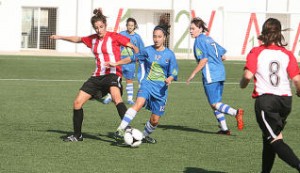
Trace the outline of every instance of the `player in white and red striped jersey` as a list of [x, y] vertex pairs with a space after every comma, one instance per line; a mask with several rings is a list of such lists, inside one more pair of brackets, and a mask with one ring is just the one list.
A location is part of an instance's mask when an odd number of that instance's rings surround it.
[[127, 109], [122, 99], [122, 85], [121, 81], [122, 77], [122, 71], [121, 67], [109, 68], [105, 68], [105, 62], [116, 62], [120, 60], [120, 46], [128, 47], [133, 49], [135, 53], [138, 53], [138, 48], [131, 43], [130, 44], [130, 39], [117, 33], [113, 32], [109, 32], [106, 30], [107, 26], [106, 16], [103, 15], [101, 9], [94, 9], [94, 15], [91, 19], [91, 23], [96, 32], [96, 34], [84, 37], [72, 36], [63, 36], [53, 35], [49, 37], [52, 39], [58, 39], [72, 42], [77, 43], [83, 43], [90, 48], [95, 57], [96, 68], [92, 75], [83, 85], [74, 101], [73, 108], [73, 120], [74, 134], [66, 137], [64, 141], [83, 141], [81, 130], [83, 119], [83, 111], [82, 106], [90, 99], [95, 99], [100, 100], [104, 96], [110, 93], [118, 111], [119, 116], [122, 119]]
[[285, 40], [282, 34], [281, 24], [279, 20], [270, 17], [263, 25], [262, 32], [258, 39], [264, 43], [260, 46], [254, 47], [247, 56], [247, 60], [244, 70], [244, 74], [240, 82], [240, 87], [245, 88], [254, 76], [254, 89], [252, 95], [255, 99], [255, 109], [256, 119], [263, 135], [262, 168], [262, 173], [270, 173], [276, 156], [276, 155], [292, 167], [296, 169], [300, 172], [300, 161], [293, 151], [283, 140], [282, 132], [285, 126], [288, 115], [291, 111], [292, 101], [292, 91], [290, 85], [290, 79], [292, 80], [296, 88], [296, 95], [300, 97], [300, 71], [296, 59], [292, 53], [284, 48], [287, 44], [282, 42]]

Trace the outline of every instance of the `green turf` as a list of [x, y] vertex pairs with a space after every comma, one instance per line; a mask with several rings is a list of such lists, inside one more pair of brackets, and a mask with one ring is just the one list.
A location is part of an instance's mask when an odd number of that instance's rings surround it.
[[[235, 108], [241, 107], [245, 109], [245, 129], [241, 132], [236, 129], [236, 123], [233, 117], [227, 116], [227, 123], [232, 132], [232, 136], [222, 136], [214, 134], [218, 130], [216, 121], [207, 102], [200, 79], [200, 75], [188, 86], [184, 83], [188, 76], [195, 66], [195, 61], [179, 60], [179, 81], [171, 84], [169, 91], [169, 96], [165, 116], [161, 119], [160, 124], [152, 136], [159, 141], [155, 145], [143, 144], [138, 148], [133, 148], [116, 146], [111, 136], [120, 123], [114, 104], [104, 105], [96, 101], [89, 101], [84, 106], [85, 114], [83, 128], [84, 141], [75, 143], [62, 142], [61, 138], [72, 131], [72, 103], [79, 89], [85, 80], [90, 76], [94, 69], [94, 58], [58, 57], [19, 56], [6, 56], [2, 55], [0, 60], [0, 172], [23, 173], [65, 172], [104, 173], [181, 173], [196, 173], [200, 172], [217, 173], [229, 172], [227, 173], [259, 172], [261, 163], [261, 134], [254, 117], [253, 106], [254, 100], [250, 97], [253, 87], [252, 83], [246, 90], [239, 89], [238, 83], [242, 74], [244, 62], [232, 61], [226, 61], [227, 79], [223, 96], [223, 101]], [[299, 139], [300, 123], [299, 98], [294, 97], [293, 111], [290, 115], [284, 134], [285, 141], [293, 148], [296, 154], [300, 155]], [[132, 123], [134, 127], [142, 129], [144, 123], [148, 120], [150, 113], [142, 109]], [[293, 172], [293, 169], [277, 158], [272, 172]]]

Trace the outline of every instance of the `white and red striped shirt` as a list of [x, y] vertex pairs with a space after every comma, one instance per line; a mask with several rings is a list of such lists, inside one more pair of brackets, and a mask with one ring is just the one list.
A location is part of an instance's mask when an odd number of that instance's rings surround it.
[[130, 42], [130, 39], [120, 34], [113, 32], [107, 32], [103, 38], [99, 39], [98, 35], [96, 34], [81, 38], [82, 42], [88, 47], [91, 48], [92, 53], [95, 55], [95, 60], [96, 68], [92, 75], [93, 76], [100, 76], [110, 74], [115, 74], [121, 77], [122, 77], [122, 68], [121, 66], [106, 68], [105, 66], [105, 62], [116, 62], [120, 60], [121, 59], [120, 52], [120, 46], [126, 46], [126, 44]]
[[270, 94], [282, 96], [292, 96], [289, 78], [293, 78], [295, 76], [300, 73], [296, 58], [294, 56], [291, 52], [287, 50], [283, 47], [272, 45], [267, 47], [262, 45], [258, 47], [253, 48], [247, 56], [247, 60], [246, 63], [245, 68], [251, 71], [254, 75], [254, 90], [252, 94], [252, 98], [265, 94]]

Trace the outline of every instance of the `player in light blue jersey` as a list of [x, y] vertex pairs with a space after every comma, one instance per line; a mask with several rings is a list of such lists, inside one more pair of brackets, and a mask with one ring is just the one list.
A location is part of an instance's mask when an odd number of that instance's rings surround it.
[[[126, 83], [127, 103], [133, 105], [134, 103], [133, 98], [134, 88], [133, 81], [135, 77], [136, 62], [140, 63], [139, 64], [137, 78], [138, 76], [138, 81], [139, 83], [144, 76], [144, 67], [142, 61], [135, 60], [131, 62], [131, 63], [123, 65], [122, 68], [123, 77], [126, 79]], [[120, 34], [125, 36], [129, 38], [131, 43], [138, 47], [140, 51], [144, 48], [144, 44], [142, 39], [139, 34], [136, 33], [135, 30], [138, 29], [138, 25], [135, 19], [133, 18], [128, 18], [126, 22], [126, 24], [127, 30], [123, 31], [120, 32]], [[135, 54], [134, 56], [132, 49], [125, 47], [121, 46], [121, 58], [123, 59], [131, 56], [131, 60], [135, 58]], [[109, 104], [107, 103], [111, 102], [111, 97], [109, 93], [103, 101], [104, 104]]]
[[192, 80], [199, 71], [202, 71], [202, 80], [204, 88], [208, 101], [212, 108], [215, 116], [219, 123], [220, 130], [216, 133], [221, 134], [230, 135], [230, 132], [227, 126], [226, 120], [224, 114], [228, 114], [235, 117], [237, 121], [237, 126], [239, 130], [243, 130], [244, 123], [242, 118], [244, 112], [242, 108], [237, 110], [226, 104], [222, 102], [222, 97], [224, 82], [226, 78], [225, 73], [225, 68], [223, 64], [223, 60], [225, 60], [225, 56], [226, 50], [212, 39], [212, 38], [204, 34], [209, 31], [207, 27], [206, 28], [206, 24], [201, 18], [195, 18], [191, 20], [190, 31], [191, 37], [195, 39], [193, 51], [194, 51], [194, 56], [198, 64], [191, 74], [187, 80], [187, 85]]
[[[136, 103], [132, 107], [128, 109], [117, 130], [116, 135], [116, 140], [123, 139], [124, 131], [130, 123], [134, 118], [139, 110], [144, 106], [152, 112], [150, 119], [146, 122], [143, 133], [144, 137], [143, 141], [149, 143], [156, 143], [156, 140], [148, 136], [157, 128], [160, 118], [165, 114], [165, 107], [167, 102], [168, 92], [168, 87], [173, 80], [177, 80], [178, 68], [176, 58], [173, 52], [169, 49], [164, 46], [165, 39], [168, 35], [168, 26], [155, 26], [153, 33], [153, 37], [154, 45], [147, 47], [138, 54], [138, 59], [144, 61], [145, 71], [145, 76], [142, 80], [141, 85], [138, 91]], [[132, 61], [136, 61], [133, 59], [126, 58], [114, 63], [109, 63], [110, 66], [115, 66], [125, 64]]]

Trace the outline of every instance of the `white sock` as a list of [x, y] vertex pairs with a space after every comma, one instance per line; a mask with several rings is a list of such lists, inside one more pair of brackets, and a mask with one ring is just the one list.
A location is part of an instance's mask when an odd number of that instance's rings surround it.
[[109, 93], [107, 94], [105, 99], [108, 100], [106, 99], [111, 99], [111, 94]]
[[134, 88], [133, 83], [130, 83], [126, 85], [127, 99], [128, 100], [133, 100], [133, 96]]
[[130, 123], [134, 118], [136, 116], [137, 112], [138, 111], [133, 110], [135, 109], [130, 108], [126, 111], [125, 115], [122, 120], [118, 128], [119, 129], [120, 129], [124, 130]]
[[218, 111], [215, 111], [214, 113], [216, 118], [217, 118], [218, 121], [221, 129], [223, 131], [229, 130], [228, 129], [225, 116], [224, 114]]

